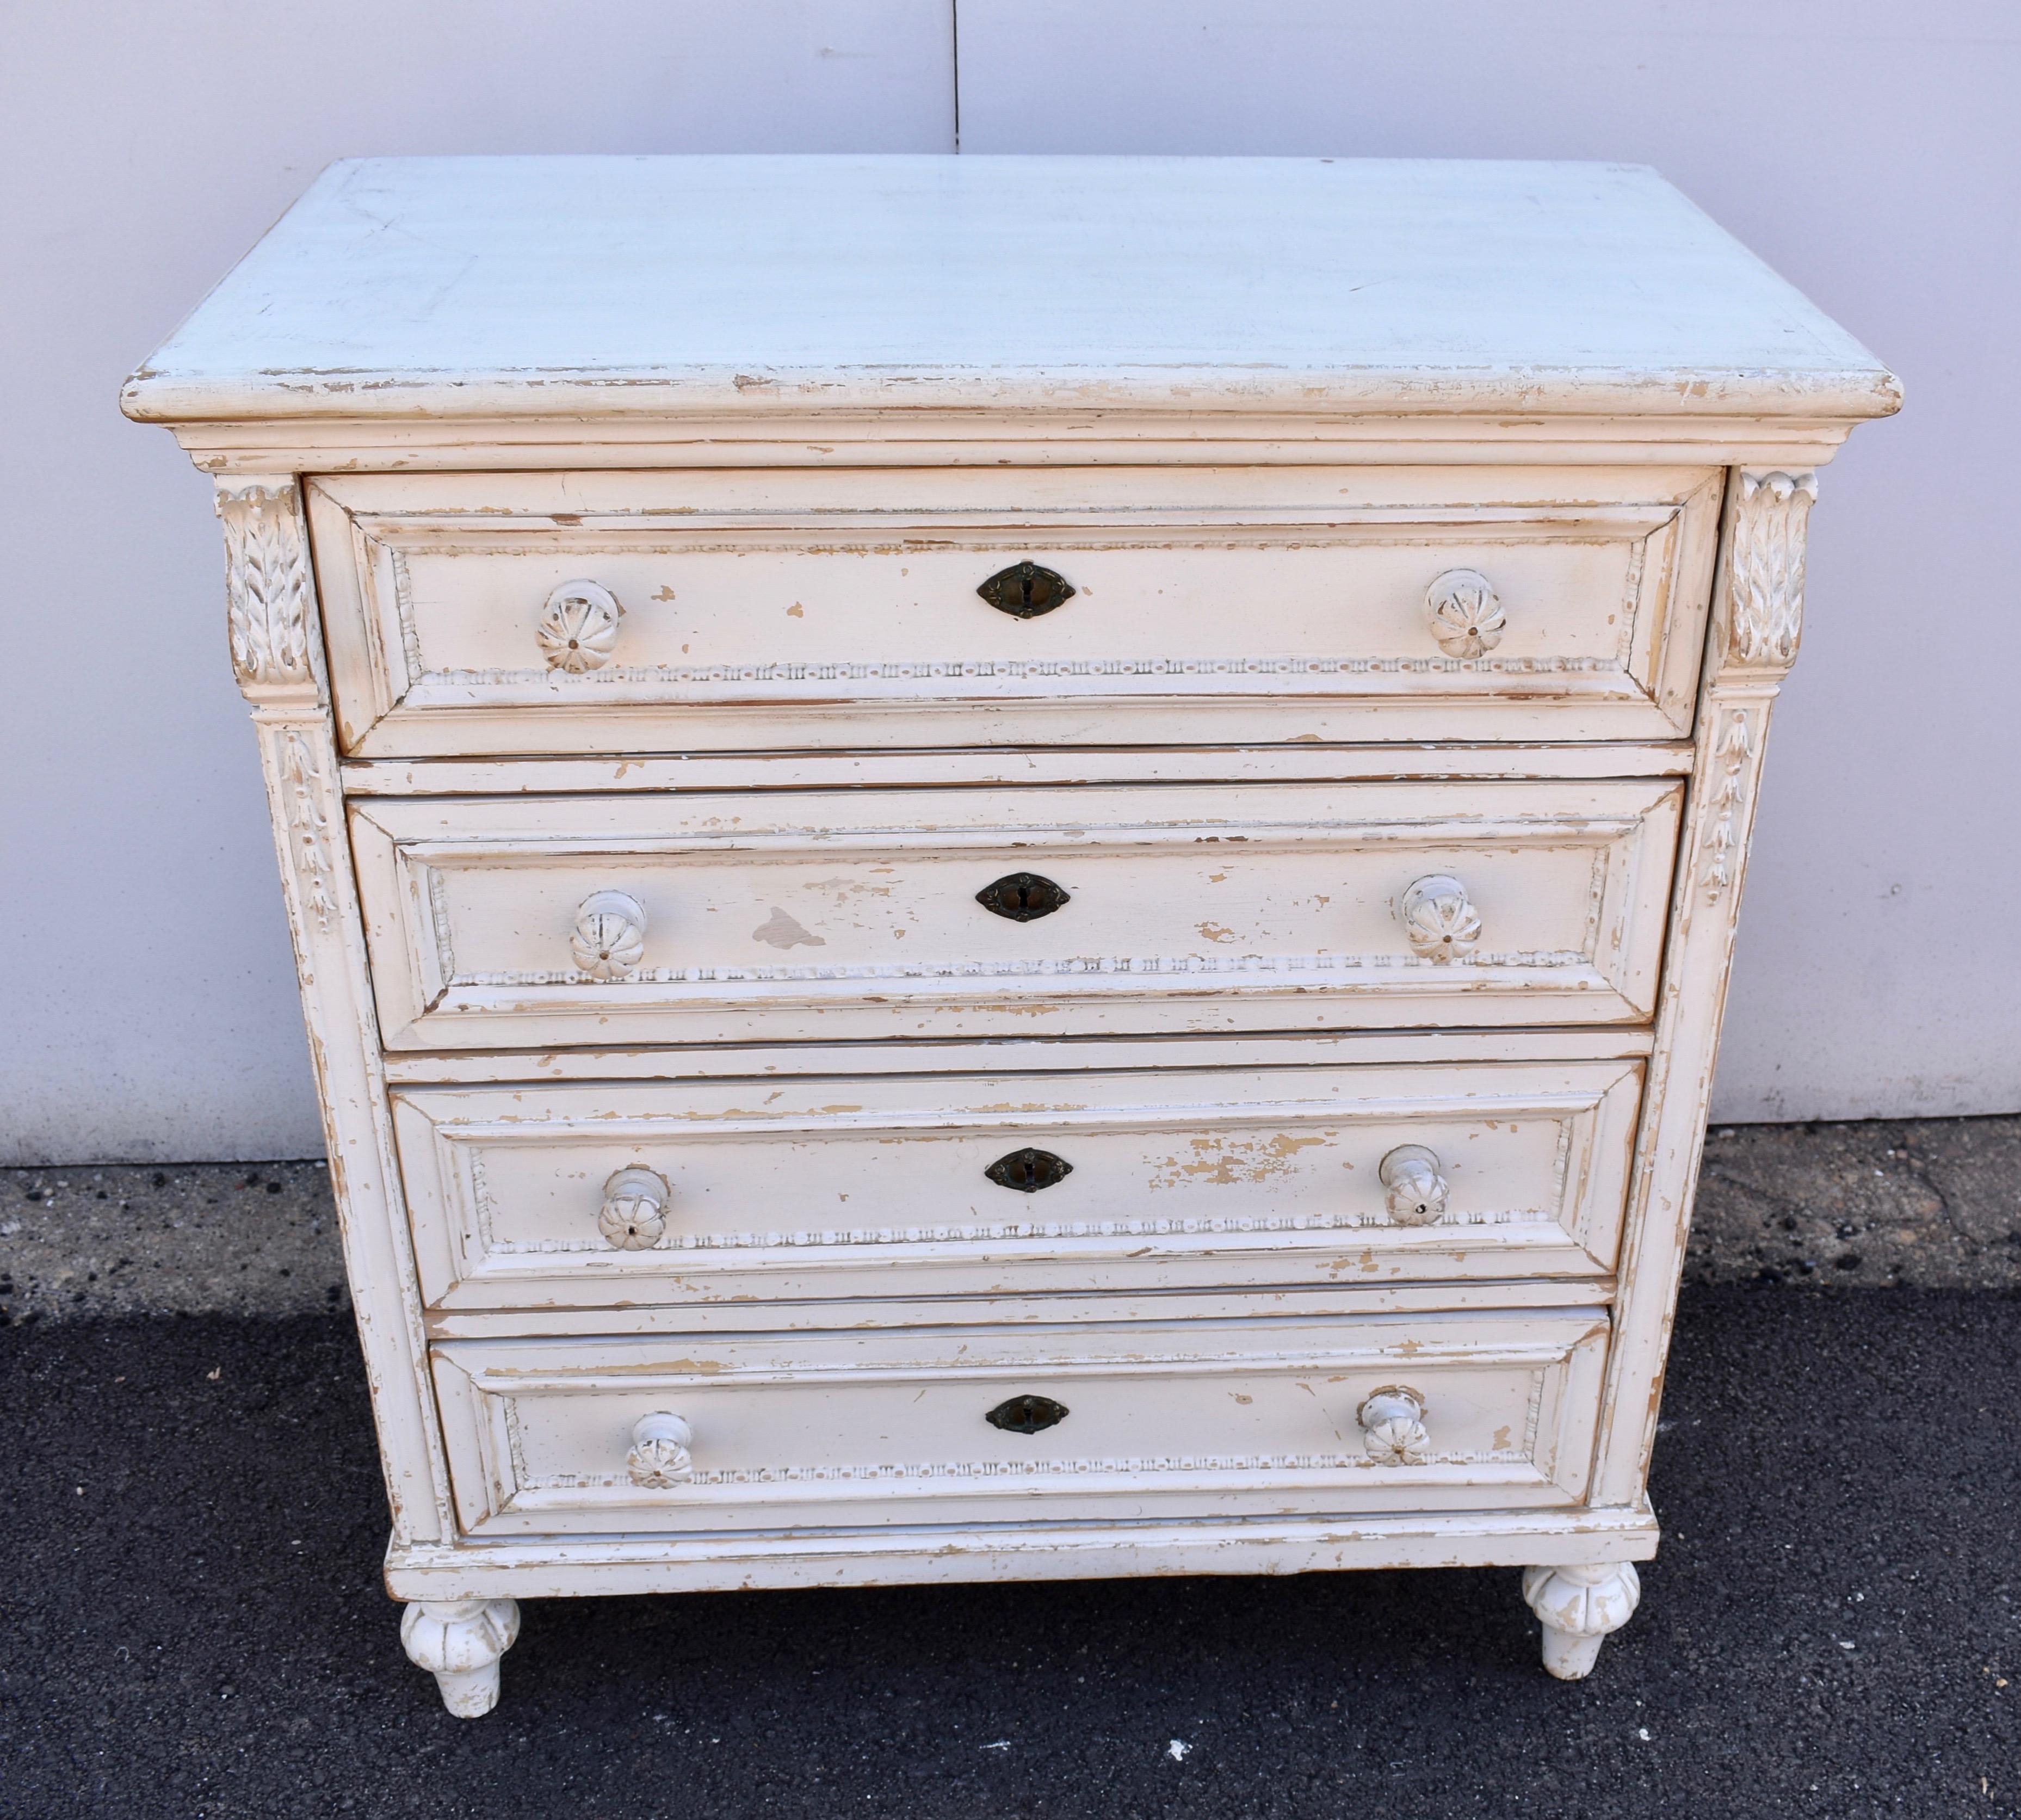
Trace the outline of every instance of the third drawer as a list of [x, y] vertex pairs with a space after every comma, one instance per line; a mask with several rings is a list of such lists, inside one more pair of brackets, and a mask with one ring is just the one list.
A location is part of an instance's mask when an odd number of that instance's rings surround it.
[[395, 1091], [394, 1118], [426, 1299], [442, 1311], [599, 1309], [872, 1297], [976, 1296], [1604, 1276], [1615, 1266], [1642, 1081], [1639, 1060], [1081, 1070], [1072, 1073], [410, 1087]]

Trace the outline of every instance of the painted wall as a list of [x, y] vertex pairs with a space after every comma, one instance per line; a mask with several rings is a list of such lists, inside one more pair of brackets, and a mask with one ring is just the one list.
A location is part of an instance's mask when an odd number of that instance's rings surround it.
[[953, 143], [952, 25], [946, 0], [725, 5], [696, 0], [36, 0], [11, 7], [0, 72], [0, 363], [1, 542], [13, 637], [1, 669], [0, 1161], [304, 1157], [322, 1147], [254, 744], [223, 647], [222, 556], [209, 487], [167, 434], [126, 423], [115, 407], [118, 381], [333, 159], [363, 152], [949, 150]]
[[253, 745], [222, 652], [220, 560], [207, 487], [166, 435], [125, 424], [113, 403], [118, 381], [326, 161], [340, 155], [458, 151], [952, 150], [964, 151], [1139, 151], [1602, 158], [1653, 163], [1895, 366], [1909, 385], [1907, 414], [1863, 431], [1826, 476], [1815, 536], [1805, 652], [1786, 695], [1762, 808], [1715, 1114], [1729, 1120], [2021, 1109], [2021, 970], [2009, 906], [2021, 900], [2021, 719], [2008, 702], [2021, 653], [2020, 488], [2021, 344], [2011, 324], [2021, 279], [2021, 15], [1994, 0], [1768, 0], [1747, 9], [1705, 0], [1541, 0], [1525, 8], [1454, 0], [1398, 9], [1346, 0], [756, 0], [751, 4], [355, 0], [344, 8], [252, 1], [38, 0], [13, 8], [0, 83], [5, 261], [0, 261], [0, 534], [13, 636], [0, 673], [0, 1160], [179, 1159], [311, 1154], [319, 1145]]
[[963, 151], [1190, 151], [1601, 159], [1652, 164], [1892, 366], [1907, 385], [1906, 413], [1861, 430], [1823, 476], [1812, 534], [1804, 649], [1780, 705], [1761, 805], [1713, 1110], [1725, 1122], [2021, 1109], [2021, 944], [2008, 935], [2021, 895], [2021, 458], [2011, 430], [2021, 419], [2021, 9], [1997, 0], [1438, 0], [1407, 8], [1350, 0], [1160, 0], [1154, 33], [1134, 0], [960, 0]]

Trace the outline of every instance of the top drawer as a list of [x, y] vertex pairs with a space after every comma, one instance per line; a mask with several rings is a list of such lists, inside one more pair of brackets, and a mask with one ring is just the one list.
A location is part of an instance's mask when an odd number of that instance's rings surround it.
[[[348, 753], [368, 757], [1041, 743], [1258, 743], [1274, 741], [1670, 739], [1688, 735], [1716, 542], [1721, 476], [1706, 469], [1308, 469], [713, 472], [322, 476], [306, 489], [341, 739]], [[1027, 560], [1056, 573], [1073, 591], [1045, 611], [1007, 611], [978, 593], [993, 574]]]

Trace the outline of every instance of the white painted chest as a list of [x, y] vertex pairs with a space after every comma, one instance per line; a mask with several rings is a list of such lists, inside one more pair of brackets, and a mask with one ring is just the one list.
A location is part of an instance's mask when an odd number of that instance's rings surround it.
[[1576, 1677], [1632, 1609], [1659, 1531], [1644, 1486], [1769, 709], [1797, 648], [1815, 470], [1899, 390], [1874, 359], [1646, 170], [1607, 166], [1258, 160], [708, 158], [410, 160], [334, 168], [128, 384], [129, 414], [169, 425], [218, 485], [234, 667], [255, 711], [394, 1519], [387, 1571], [408, 1650], [463, 1715], [491, 1706], [520, 1596], [952, 1579], [1469, 1564], [1520, 1567], [1553, 1672]]

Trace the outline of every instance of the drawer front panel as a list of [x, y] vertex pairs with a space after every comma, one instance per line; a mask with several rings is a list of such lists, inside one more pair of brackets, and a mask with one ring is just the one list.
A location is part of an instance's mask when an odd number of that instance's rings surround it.
[[1063, 1329], [802, 1336], [446, 1342], [433, 1354], [459, 1522], [472, 1534], [628, 1533], [1472, 1508], [1568, 1506], [1582, 1500], [1588, 1478], [1608, 1329], [1603, 1312], [1572, 1309], [1524, 1314], [1160, 1323]]
[[640, 1304], [1328, 1285], [1604, 1275], [1615, 1264], [1641, 1080], [1640, 1063], [1619, 1061], [1059, 1074], [1010, 1078], [839, 1078], [401, 1090], [393, 1111], [424, 1294], [432, 1307], [453, 1310], [638, 1308]]
[[502, 1048], [639, 1043], [1645, 1021], [1651, 1016], [1681, 787], [1666, 779], [1622, 782], [1265, 786], [369, 801], [351, 810], [379, 1012], [390, 1048]]
[[[1460, 739], [1672, 739], [1688, 736], [1716, 536], [1720, 484], [1716, 470], [1285, 469], [359, 476], [322, 478], [308, 499], [342, 740], [354, 755], [687, 751], [832, 746]], [[1043, 612], [1004, 611], [978, 593], [994, 574], [1027, 561], [1055, 571], [1073, 592]]]

